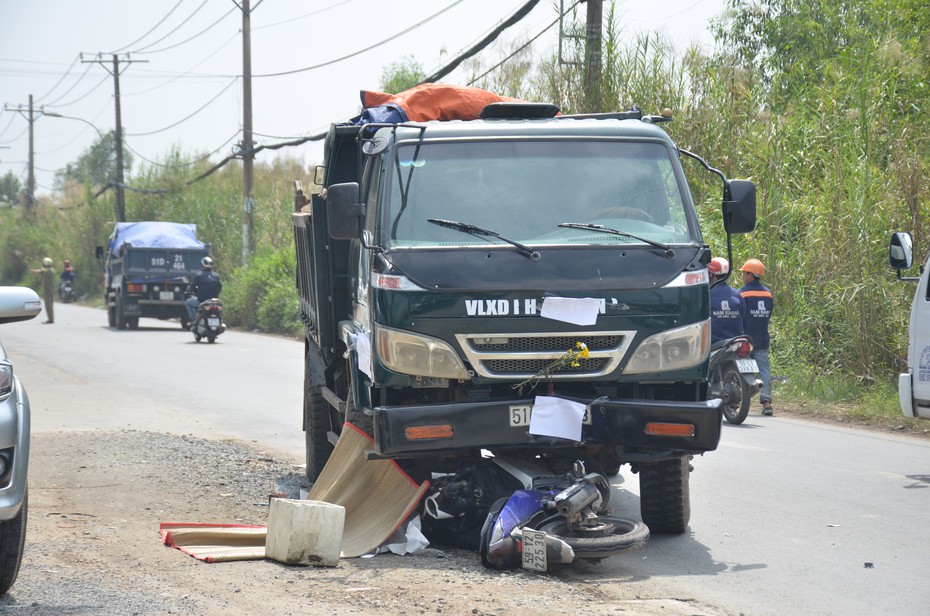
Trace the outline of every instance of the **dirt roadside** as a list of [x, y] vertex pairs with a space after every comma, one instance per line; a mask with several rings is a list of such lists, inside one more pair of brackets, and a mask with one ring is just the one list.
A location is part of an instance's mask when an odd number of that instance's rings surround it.
[[266, 524], [270, 492], [300, 486], [302, 471], [238, 444], [143, 432], [125, 431], [33, 434], [30, 467], [29, 517], [25, 558], [16, 584], [7, 596], [0, 598], [0, 614], [45, 616], [76, 615], [222, 614], [226, 615], [355, 614], [457, 614], [530, 616], [545, 612], [557, 613], [719, 616], [723, 613], [690, 598], [664, 598], [648, 580], [636, 580], [583, 562], [555, 574], [539, 575], [522, 571], [490, 571], [481, 566], [475, 553], [443, 547], [408, 556], [382, 555], [368, 559], [342, 559], [336, 568], [286, 566], [268, 560], [207, 564], [160, 544], [158, 530], [160, 522], [207, 522]]

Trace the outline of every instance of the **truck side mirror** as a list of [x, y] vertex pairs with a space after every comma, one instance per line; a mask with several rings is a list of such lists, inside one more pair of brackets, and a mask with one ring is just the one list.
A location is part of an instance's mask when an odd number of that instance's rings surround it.
[[753, 231], [756, 225], [756, 187], [752, 181], [732, 179], [726, 182], [725, 195], [722, 204], [722, 212], [725, 231], [729, 234], [747, 233]]
[[889, 246], [889, 261], [891, 268], [899, 271], [909, 269], [913, 266], [912, 236], [906, 232], [896, 232], [891, 235]]
[[357, 239], [360, 235], [360, 219], [365, 213], [365, 205], [359, 200], [359, 184], [354, 182], [331, 185], [326, 192], [326, 206], [327, 228], [329, 235], [334, 239]]

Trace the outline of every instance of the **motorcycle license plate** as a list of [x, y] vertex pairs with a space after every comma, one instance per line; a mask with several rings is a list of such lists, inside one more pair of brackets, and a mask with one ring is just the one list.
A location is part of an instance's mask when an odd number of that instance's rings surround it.
[[546, 533], [540, 531], [522, 528], [522, 541], [523, 545], [522, 558], [522, 567], [526, 569], [544, 572], [547, 571], [548, 565], [546, 549]]
[[738, 370], [742, 373], [756, 373], [759, 371], [757, 362], [753, 359], [739, 359], [735, 361]]
[[[532, 405], [513, 405], [509, 407], [509, 419], [511, 427], [516, 427], [529, 426], [532, 414]], [[592, 421], [591, 417], [590, 408], [586, 406], [582, 421], [583, 425], [592, 425]]]
[[220, 325], [220, 319], [216, 317], [210, 317], [207, 319], [207, 323], [209, 327], [219, 327]]
[[174, 300], [174, 293], [170, 291], [161, 291], [159, 294], [159, 299], [163, 301], [169, 301]]

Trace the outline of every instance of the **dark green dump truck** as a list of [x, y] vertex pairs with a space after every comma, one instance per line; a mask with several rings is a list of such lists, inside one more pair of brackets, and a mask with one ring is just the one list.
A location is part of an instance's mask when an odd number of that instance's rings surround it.
[[582, 116], [559, 116], [552, 105], [498, 103], [485, 108], [478, 120], [332, 126], [326, 139], [324, 166], [317, 169], [321, 191], [306, 198], [298, 184], [294, 217], [300, 304], [306, 331], [304, 426], [308, 477], [316, 479], [346, 421], [358, 426], [374, 437], [370, 457], [395, 459], [409, 473], [450, 472], [462, 461], [495, 454], [543, 462], [555, 471], [577, 459], [608, 475], [627, 463], [640, 475], [641, 515], [653, 533], [681, 533], [688, 526], [690, 457], [717, 448], [721, 432], [720, 400], [707, 400], [706, 374], [710, 344], [709, 277], [705, 266], [712, 256], [702, 234], [681, 161], [683, 154], [719, 176], [722, 184], [722, 214], [728, 234], [751, 231], [755, 224], [755, 187], [750, 181], [728, 179], [694, 155], [679, 149], [660, 126], [667, 116], [644, 116], [638, 111]]

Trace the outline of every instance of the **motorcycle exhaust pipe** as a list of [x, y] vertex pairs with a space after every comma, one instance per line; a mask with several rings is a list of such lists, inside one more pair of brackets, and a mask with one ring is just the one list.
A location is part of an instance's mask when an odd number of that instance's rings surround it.
[[579, 513], [585, 508], [590, 506], [594, 509], [598, 509], [602, 498], [600, 490], [595, 485], [588, 483], [583, 484], [576, 484], [564, 490], [554, 498], [554, 503], [559, 514], [565, 517], [569, 517]]

